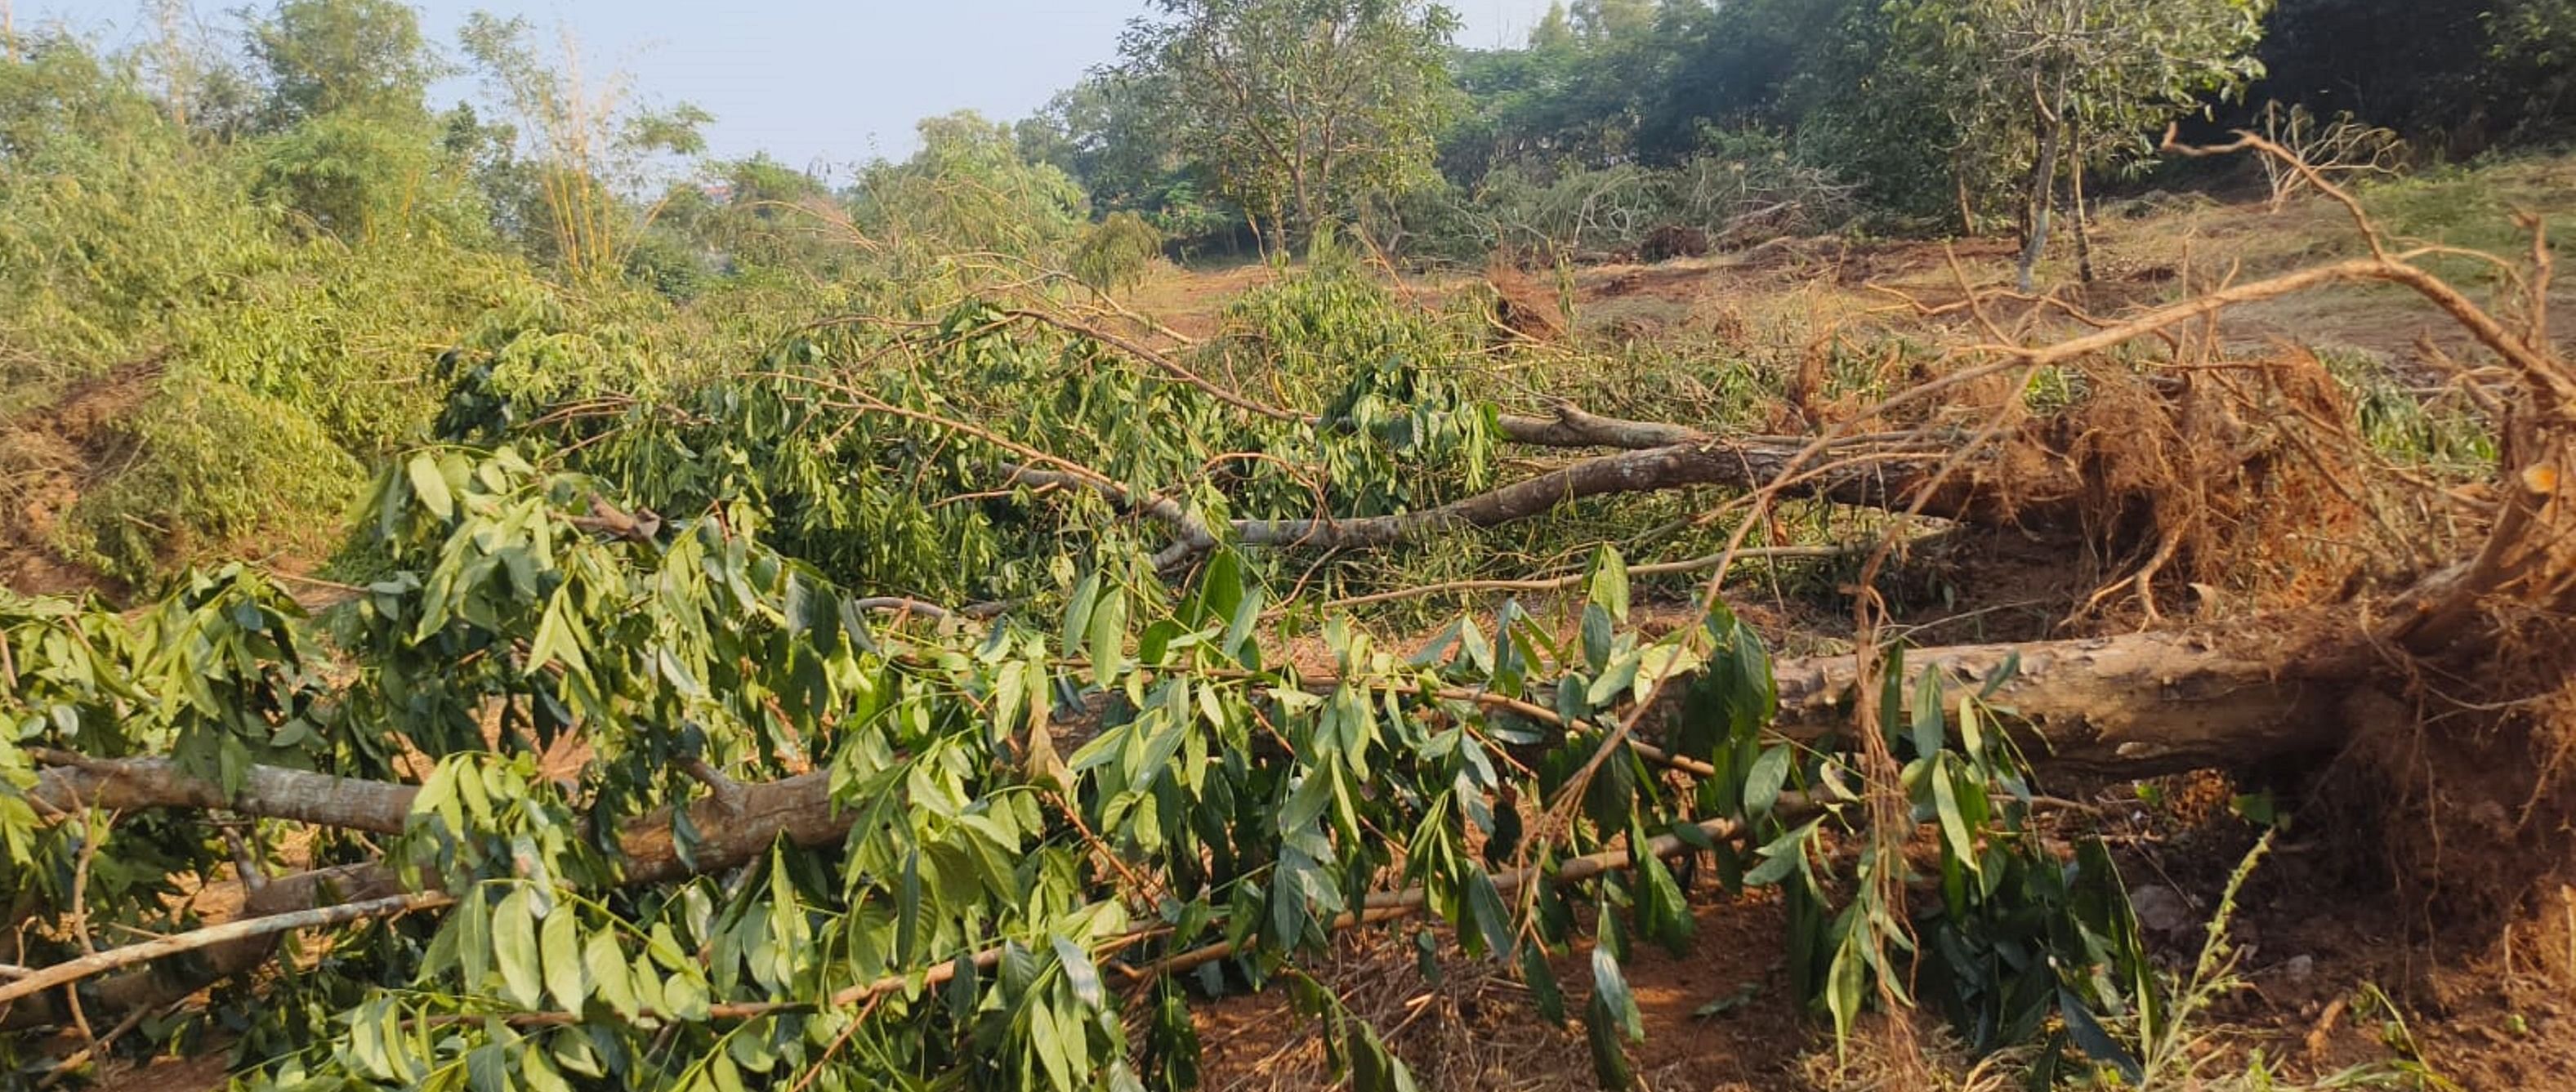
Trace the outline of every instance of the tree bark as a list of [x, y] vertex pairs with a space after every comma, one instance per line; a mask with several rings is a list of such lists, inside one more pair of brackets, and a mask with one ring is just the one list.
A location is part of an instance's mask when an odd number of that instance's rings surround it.
[[[1792, 476], [1792, 465], [1805, 445], [1797, 441], [1766, 439], [1726, 441], [1712, 439], [1595, 457], [1439, 507], [1408, 513], [1346, 519], [1236, 520], [1230, 524], [1231, 541], [1246, 546], [1307, 549], [1384, 548], [1462, 529], [1491, 527], [1539, 515], [1581, 499], [1711, 485], [1750, 489], [1767, 487]], [[2053, 480], [2015, 482], [2021, 497], [1991, 487], [1973, 472], [1956, 472], [1936, 483], [1931, 478], [1944, 453], [1907, 452], [1885, 460], [1846, 463], [1823, 457], [1782, 490], [1785, 495], [1897, 510], [1919, 503], [1924, 515], [1989, 525], [2051, 528], [2075, 526], [2082, 482], [2072, 473], [2042, 473]], [[1219, 544], [1213, 528], [1194, 519], [1179, 523], [1179, 539], [1155, 559], [1166, 568], [1179, 564]]]
[[2035, 290], [2035, 267], [2043, 255], [2049, 231], [2051, 198], [2054, 190], [2060, 126], [2046, 113], [2044, 107], [2035, 107], [2035, 126], [2039, 150], [2037, 162], [2032, 171], [2028, 199], [2027, 226], [2023, 249], [2017, 264], [2017, 283], [2020, 293], [2029, 294]]
[[[1554, 416], [1541, 418], [1506, 414], [1498, 417], [1500, 432], [1509, 441], [1537, 446], [1562, 447], [1604, 447], [1638, 450], [1713, 440], [1711, 434], [1682, 425], [1619, 419], [1594, 415], [1567, 403], [1555, 407]], [[1783, 438], [1778, 442], [1797, 442]]]
[[1977, 236], [1979, 226], [1970, 193], [1964, 152], [1953, 152], [1953, 170], [1955, 194], [1963, 237], [1973, 238]]
[[269, 766], [253, 766], [245, 775], [241, 792], [227, 794], [215, 783], [183, 772], [175, 761], [163, 758], [99, 760], [41, 750], [35, 757], [48, 764], [27, 796], [40, 812], [73, 812], [85, 807], [121, 812], [160, 807], [223, 810], [380, 834], [400, 834], [418, 788], [361, 780]]
[[2085, 158], [2080, 123], [2070, 123], [2068, 166], [2071, 205], [2070, 214], [2078, 261], [2080, 282], [2089, 286], [2096, 281], [2090, 244], [2089, 223], [2084, 186]]
[[[2001, 713], [2032, 764], [2046, 772], [2143, 777], [2203, 768], [2243, 767], [2294, 754], [2333, 750], [2349, 738], [2351, 722], [2342, 715], [2346, 702], [2366, 689], [2365, 660], [2352, 654], [2359, 632], [2330, 619], [2278, 619], [2210, 633], [2149, 632], [2110, 638], [1948, 647], [1907, 654], [1902, 699], [1909, 715], [1923, 677], [1938, 679], [1944, 708], [1954, 720], [1961, 696], [1978, 693], [2009, 661], [2017, 670], [1985, 700]], [[1853, 655], [1781, 661], [1776, 667], [1782, 732], [1807, 737], [1851, 731], [1859, 663]], [[2307, 632], [2305, 639], [2284, 642], [2274, 634]]]
[[[164, 759], [83, 760], [77, 765], [45, 768], [31, 796], [48, 804], [73, 801], [130, 812], [149, 808], [222, 809], [258, 818], [282, 818], [385, 834], [398, 833], [419, 787], [268, 767], [252, 767], [241, 793], [227, 794], [214, 782], [186, 774]], [[690, 860], [679, 853], [669, 808], [647, 814], [620, 827], [618, 855], [624, 884], [658, 883], [738, 867], [765, 853], [782, 837], [801, 848], [831, 845], [846, 837], [854, 817], [833, 807], [828, 770], [745, 786], [729, 801], [708, 797], [688, 805], [689, 819], [701, 837]], [[85, 1005], [90, 1012], [124, 1012], [172, 1003], [225, 978], [254, 969], [267, 960], [277, 944], [273, 932], [211, 946], [191, 958], [170, 959], [83, 986]], [[244, 917], [272, 916], [347, 902], [390, 898], [408, 891], [394, 869], [370, 862], [279, 877], [245, 895]], [[68, 1010], [51, 994], [18, 999], [0, 1019], [0, 1027], [26, 1027], [63, 1022]]]

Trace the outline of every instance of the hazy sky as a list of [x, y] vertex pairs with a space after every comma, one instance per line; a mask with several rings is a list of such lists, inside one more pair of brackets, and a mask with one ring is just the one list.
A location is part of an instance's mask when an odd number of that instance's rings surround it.
[[[1112, 60], [1124, 22], [1145, 9], [1147, 0], [414, 0], [431, 35], [452, 50], [455, 30], [474, 9], [522, 15], [548, 32], [560, 20], [580, 37], [588, 63], [624, 70], [650, 102], [693, 101], [718, 116], [709, 133], [713, 153], [729, 158], [764, 149], [793, 166], [840, 165], [879, 153], [900, 157], [912, 148], [912, 123], [921, 117], [968, 107], [1002, 119], [1024, 116], [1093, 65]], [[1519, 44], [1549, 0], [1451, 0], [1464, 22], [1461, 45]], [[54, 15], [125, 41], [142, 18], [143, 0], [17, 0], [22, 25]], [[240, 0], [196, 0], [207, 26], [223, 32], [234, 25], [223, 13], [244, 5]], [[470, 82], [439, 88], [442, 100], [473, 93]]]

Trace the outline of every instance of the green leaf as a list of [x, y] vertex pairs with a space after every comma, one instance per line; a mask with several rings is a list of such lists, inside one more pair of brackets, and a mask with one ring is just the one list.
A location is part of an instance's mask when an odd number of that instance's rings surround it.
[[1372, 1027], [1365, 1020], [1350, 1020], [1351, 1088], [1356, 1092], [1415, 1092], [1415, 1084], [1408, 1068], [1385, 1047]]
[[1926, 670], [1919, 678], [1912, 710], [1912, 736], [1917, 757], [1928, 758], [1942, 752], [1946, 744], [1941, 682], [1937, 670]]
[[584, 946], [583, 960], [589, 982], [595, 993], [623, 1018], [631, 1021], [639, 1016], [640, 1006], [632, 984], [628, 965], [614, 934], [603, 930], [592, 935]]
[[587, 673], [588, 665], [569, 622], [567, 608], [572, 589], [568, 586], [551, 595], [536, 632], [531, 640], [527, 657], [528, 671], [532, 674], [559, 660], [570, 671]]
[[1523, 981], [1530, 991], [1534, 1004], [1541, 1015], [1551, 1022], [1561, 1025], [1567, 1018], [1565, 999], [1556, 975], [1540, 945], [1534, 943], [1522, 946], [1520, 953], [1520, 968]]
[[2143, 1067], [2137, 1059], [2105, 1029], [2080, 998], [2062, 987], [2058, 991], [2059, 1006], [2072, 1042], [2089, 1057], [2098, 1062], [2114, 1066], [2130, 1085], [2138, 1085], [2144, 1082]]
[[1621, 693], [1629, 690], [1636, 684], [1642, 663], [1642, 656], [1637, 650], [1631, 650], [1617, 654], [1605, 665], [1601, 673], [1586, 690], [1585, 699], [1592, 707], [1605, 708], [1613, 704]]
[[1499, 956], [1513, 949], [1513, 932], [1511, 914], [1489, 874], [1470, 868], [1466, 879], [1467, 909], [1478, 932], [1471, 935], [1481, 939], [1485, 951]]
[[1644, 1037], [1642, 1016], [1618, 963], [1606, 949], [1596, 947], [1590, 957], [1596, 998], [1604, 1002], [1623, 1034], [1632, 1041], [1642, 1041]]
[[1972, 872], [1979, 868], [1976, 856], [1974, 833], [1961, 811], [1957, 794], [1952, 781], [1951, 761], [1946, 757], [1935, 762], [1930, 772], [1937, 814], [1949, 852]]
[[706, 986], [699, 978], [694, 968], [673, 974], [663, 981], [663, 1003], [669, 1016], [680, 1021], [697, 1022], [707, 1019], [710, 1007], [710, 997]]
[[1586, 1010], [1585, 1033], [1597, 1080], [1603, 1089], [1624, 1091], [1636, 1087], [1636, 1078], [1626, 1053], [1627, 1041], [1642, 1037], [1642, 1022], [1617, 963], [1604, 948], [1595, 947], [1592, 959], [1595, 983], [1593, 993]]
[[1125, 673], [1125, 641], [1128, 613], [1127, 596], [1122, 588], [1109, 588], [1104, 591], [1098, 604], [1091, 613], [1087, 649], [1095, 680], [1105, 686]]
[[920, 929], [923, 893], [919, 853], [915, 851], [906, 854], [898, 892], [896, 915], [896, 959], [907, 967], [915, 963]]
[[1811, 822], [1776, 839], [1758, 850], [1765, 859], [1764, 863], [1747, 872], [1741, 880], [1746, 887], [1762, 887], [1778, 883], [1802, 865], [1805, 859], [1805, 843], [1817, 828], [1817, 822]]
[[1845, 930], [1843, 941], [1836, 949], [1827, 973], [1824, 992], [1826, 1005], [1833, 1018], [1837, 1040], [1848, 1040], [1863, 1002], [1867, 959], [1856, 950], [1863, 927], [1852, 922], [1848, 913], [1836, 926]]
[[677, 971], [694, 967], [667, 921], [655, 921], [647, 933], [647, 954], [659, 965], [668, 970]]
[[1070, 658], [1082, 655], [1084, 638], [1090, 631], [1091, 620], [1098, 598], [1101, 582], [1100, 575], [1096, 571], [1084, 576], [1077, 585], [1068, 603], [1059, 648], [1060, 655]]
[[709, 1075], [717, 1092], [744, 1092], [744, 1085], [738, 1069], [730, 1057], [719, 1053], [711, 1059], [708, 1065]]
[[1744, 791], [1744, 811], [1748, 818], [1766, 817], [1772, 812], [1785, 786], [1790, 771], [1791, 753], [1790, 746], [1784, 743], [1770, 746], [1757, 758], [1747, 776]]
[[509, 1092], [512, 1087], [509, 1077], [511, 1070], [509, 1061], [499, 1041], [491, 1041], [475, 1048], [466, 1055], [465, 1064], [467, 1086], [477, 1092]]
[[1083, 1034], [1078, 1023], [1069, 1030], [1061, 1025], [1051, 1004], [1042, 998], [1033, 1002], [1029, 1009], [1031, 1024], [1029, 1045], [1047, 1074], [1051, 1086], [1060, 1092], [1073, 1092], [1078, 1087], [1071, 1061], [1071, 1052], [1064, 1041], [1066, 1036]]
[[1239, 554], [1232, 547], [1221, 546], [1210, 553], [1198, 576], [1197, 586], [1183, 604], [1179, 620], [1193, 629], [1229, 622], [1243, 600], [1246, 588], [1245, 569]]
[[544, 1002], [543, 970], [537, 945], [535, 921], [526, 888], [512, 890], [495, 909], [492, 924], [493, 957], [502, 975], [507, 997], [522, 1009], [535, 1009]]
[[573, 1092], [572, 1087], [550, 1063], [543, 1052], [524, 1050], [517, 1052], [516, 1071], [521, 1081], [530, 1092]]
[[442, 521], [451, 519], [455, 511], [454, 498], [434, 456], [425, 451], [415, 455], [407, 464], [406, 473], [415, 495], [430, 512]]
[[1288, 835], [1308, 828], [1318, 820], [1332, 803], [1335, 778], [1329, 769], [1317, 769], [1309, 772], [1291, 793], [1277, 820], [1280, 834]]
[[2257, 792], [2232, 796], [2229, 809], [2240, 818], [2251, 824], [2262, 827], [2273, 827], [2281, 825], [2279, 813], [2275, 799], [2270, 792]]
[[950, 964], [951, 972], [941, 992], [952, 1019], [964, 1023], [972, 1018], [979, 995], [980, 985], [978, 969], [973, 957], [969, 954], [961, 952]]
[[1979, 701], [1989, 701], [2004, 687], [2019, 675], [2021, 663], [2019, 650], [2009, 652], [2004, 662], [1985, 679], [1977, 696]]
[[587, 991], [584, 962], [575, 914], [570, 907], [560, 907], [547, 917], [541, 932], [541, 943], [547, 987], [559, 1007], [568, 1012], [580, 1013]]
[[1099, 974], [1088, 953], [1079, 946], [1061, 936], [1051, 938], [1052, 946], [1077, 1000], [1095, 1010], [1105, 1004], [1105, 992]]
[[[1677, 957], [1686, 954], [1696, 924], [1677, 881], [1662, 859], [1650, 853], [1637, 853], [1632, 848], [1632, 856], [1640, 858], [1633, 871], [1637, 901], [1636, 913], [1642, 935], [1663, 945]], [[1632, 847], [1648, 843], [1640, 824], [1632, 832]]]
[[1630, 586], [1628, 570], [1623, 558], [1615, 548], [1604, 544], [1597, 554], [1590, 582], [1589, 601], [1604, 608], [1612, 619], [1625, 622], [1630, 614]]
[[1587, 605], [1582, 617], [1580, 633], [1582, 647], [1589, 670], [1597, 674], [1607, 667], [1611, 656], [1613, 636], [1613, 623], [1606, 609], [1597, 604]]

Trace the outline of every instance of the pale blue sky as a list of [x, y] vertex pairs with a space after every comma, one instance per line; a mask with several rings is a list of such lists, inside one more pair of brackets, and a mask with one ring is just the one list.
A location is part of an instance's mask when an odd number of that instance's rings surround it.
[[[574, 29], [590, 62], [625, 70], [649, 101], [693, 101], [719, 118], [708, 133], [713, 153], [730, 158], [764, 149], [793, 166], [838, 166], [880, 153], [898, 157], [911, 150], [914, 120], [966, 107], [1003, 119], [1025, 116], [1092, 66], [1114, 59], [1120, 31], [1148, 0], [607, 0], [415, 0], [429, 33], [452, 51], [454, 31], [474, 9], [521, 15], [548, 31], [558, 21]], [[17, 0], [22, 26], [58, 16], [122, 42], [143, 22], [144, 0]], [[1464, 21], [1460, 45], [1519, 44], [1549, 0], [1450, 0]], [[197, 0], [196, 7], [209, 28], [226, 33], [234, 24], [225, 14], [244, 0]], [[442, 99], [473, 93], [471, 83], [441, 87]]]

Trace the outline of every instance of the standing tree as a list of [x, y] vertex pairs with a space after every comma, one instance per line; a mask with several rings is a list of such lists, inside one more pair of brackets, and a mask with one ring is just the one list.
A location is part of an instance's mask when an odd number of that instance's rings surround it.
[[1448, 8], [1415, 0], [1157, 0], [1157, 14], [1133, 22], [1121, 47], [1126, 67], [1168, 110], [1175, 144], [1213, 173], [1225, 195], [1265, 222], [1272, 242], [1280, 245], [1348, 207], [1362, 194], [1430, 173], [1437, 135], [1448, 115], [1453, 92], [1446, 55], [1458, 21]]
[[1012, 129], [970, 110], [924, 119], [916, 125], [922, 148], [904, 163], [876, 162], [862, 168], [857, 185], [859, 219], [868, 232], [891, 244], [927, 243], [922, 255], [989, 251], [1028, 257], [1077, 234], [1088, 202], [1080, 186], [1058, 166], [1024, 160]]
[[2035, 264], [2046, 246], [2052, 201], [2062, 161], [2075, 184], [2077, 231], [2082, 242], [2081, 173], [2086, 166], [2134, 162], [2152, 153], [2149, 136], [2180, 115], [2201, 108], [2209, 96], [2236, 94], [2263, 72], [2253, 53], [2272, 0], [1899, 0], [1895, 13], [1912, 64], [1930, 69], [1946, 89], [1946, 105], [1961, 137], [1959, 164], [1983, 160], [1988, 178], [2023, 173], [2023, 245], [2017, 276], [2023, 292], [2032, 290]]
[[248, 51], [265, 73], [268, 94], [264, 122], [271, 129], [283, 129], [309, 118], [351, 111], [377, 121], [425, 123], [424, 95], [430, 83], [445, 73], [443, 65], [422, 36], [415, 10], [396, 0], [280, 0], [267, 15], [251, 22], [246, 33]]
[[593, 279], [619, 271], [655, 210], [634, 208], [629, 196], [653, 191], [657, 166], [669, 159], [692, 160], [706, 150], [700, 130], [714, 118], [689, 102], [659, 111], [631, 108], [623, 76], [595, 83], [585, 77], [577, 42], [564, 32], [559, 56], [549, 56], [533, 43], [533, 30], [525, 20], [474, 12], [460, 33], [461, 44], [528, 139], [526, 150], [536, 176], [546, 231], [525, 241], [576, 279]]

